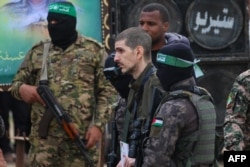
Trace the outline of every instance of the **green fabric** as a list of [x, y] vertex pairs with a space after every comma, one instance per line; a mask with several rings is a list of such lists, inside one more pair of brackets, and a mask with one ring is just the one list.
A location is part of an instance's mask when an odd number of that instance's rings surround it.
[[164, 54], [160, 53], [158, 53], [157, 56], [157, 62], [162, 63], [167, 65], [176, 66], [174, 67], [179, 67], [183, 68], [192, 66], [194, 63], [189, 61], [174, 57], [174, 56]]
[[175, 57], [175, 56], [168, 55], [160, 53], [159, 54], [158, 52], [156, 61], [160, 63], [176, 67], [180, 68], [184, 68], [188, 67], [193, 66], [196, 78], [198, 78], [204, 75], [200, 68], [197, 64], [199, 61], [198, 59], [195, 59], [194, 62], [189, 61]]
[[129, 127], [130, 119], [131, 115], [129, 111], [127, 109], [126, 111], [124, 124], [124, 128], [123, 132], [124, 132], [122, 137], [122, 141], [125, 142], [127, 142], [128, 131]]
[[49, 12], [57, 13], [62, 14], [68, 15], [74, 17], [76, 17], [76, 12], [75, 7], [70, 4], [57, 3], [53, 3], [49, 5]]

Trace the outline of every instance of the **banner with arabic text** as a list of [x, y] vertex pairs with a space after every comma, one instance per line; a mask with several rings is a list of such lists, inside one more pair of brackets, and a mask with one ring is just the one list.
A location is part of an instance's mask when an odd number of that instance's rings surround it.
[[[31, 48], [35, 44], [42, 40], [49, 38], [47, 30], [47, 8], [49, 3], [59, 0], [40, 0], [40, 2], [32, 0], [1, 0], [0, 5], [0, 20], [1, 24], [0, 33], [0, 85], [10, 85], [14, 76], [23, 60], [26, 54]], [[77, 12], [77, 28], [78, 32], [86, 36], [91, 37], [95, 39], [100, 42], [102, 42], [101, 17], [101, 5], [100, 0], [92, 0], [88, 1], [78, 0], [69, 0], [75, 5]]]

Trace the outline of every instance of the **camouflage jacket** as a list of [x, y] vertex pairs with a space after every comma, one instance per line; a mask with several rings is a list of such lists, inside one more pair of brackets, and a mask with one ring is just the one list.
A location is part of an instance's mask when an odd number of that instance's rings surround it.
[[[89, 38], [79, 36], [75, 43], [70, 46], [64, 51], [60, 48], [50, 45], [49, 53], [47, 59], [47, 64], [49, 87], [58, 101], [69, 115], [74, 123], [75, 123], [80, 132], [81, 137], [84, 138], [87, 129], [91, 123], [103, 130], [111, 112], [111, 105], [113, 102], [112, 94], [116, 94], [111, 84], [105, 78], [103, 71], [103, 66], [106, 54], [104, 47], [97, 42]], [[19, 87], [24, 83], [31, 85], [38, 85], [39, 83], [43, 58], [43, 53], [44, 43], [42, 42], [33, 47], [26, 56], [13, 81], [11, 93], [16, 98], [21, 100], [19, 93]], [[32, 128], [30, 136], [30, 142], [31, 142], [38, 137], [38, 126], [45, 109], [42, 105], [35, 103], [32, 106], [31, 116]], [[63, 130], [54, 118], [50, 124], [48, 134], [48, 136], [53, 136], [65, 139], [69, 139]]]
[[[145, 155], [143, 161], [143, 167], [153, 167], [157, 166], [159, 167], [176, 166], [174, 156], [175, 158], [176, 145], [177, 141], [182, 138], [192, 133], [197, 130], [198, 126], [198, 116], [196, 110], [190, 101], [186, 98], [179, 98], [163, 102], [158, 106], [157, 112], [152, 122], [149, 141], [144, 151]], [[178, 83], [172, 86], [190, 86], [196, 84], [192, 79], [188, 79]]]
[[126, 109], [126, 99], [124, 98], [120, 98], [116, 107], [115, 110], [116, 114], [115, 112], [115, 117], [117, 129], [119, 138], [119, 140], [121, 140], [121, 136], [122, 136], [124, 120]]
[[226, 149], [235, 151], [250, 150], [250, 110], [249, 106], [250, 102], [250, 70], [247, 70], [239, 75], [236, 79], [229, 94], [227, 101], [225, 117], [224, 127], [224, 144]]

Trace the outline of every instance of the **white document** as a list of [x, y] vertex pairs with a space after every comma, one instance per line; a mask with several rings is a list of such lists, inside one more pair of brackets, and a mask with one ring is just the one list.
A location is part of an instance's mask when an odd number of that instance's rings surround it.
[[121, 159], [122, 167], [124, 167], [125, 160], [124, 156], [128, 156], [129, 146], [127, 143], [120, 141], [121, 156]]

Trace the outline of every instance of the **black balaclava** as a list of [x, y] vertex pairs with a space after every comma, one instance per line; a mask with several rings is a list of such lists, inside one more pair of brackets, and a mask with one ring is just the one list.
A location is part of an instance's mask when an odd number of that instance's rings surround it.
[[[166, 45], [161, 48], [158, 53], [156, 62], [157, 66], [157, 71], [156, 75], [157, 75], [164, 89], [164, 90], [169, 91], [171, 86], [177, 82], [184, 80], [193, 76], [194, 76], [194, 74], [193, 65], [189, 64], [188, 66], [185, 62], [186, 61], [190, 62], [190, 63], [194, 61], [194, 58], [191, 47], [189, 45], [182, 43], [175, 43], [167, 45]], [[183, 67], [182, 64], [186, 64]]]
[[[132, 76], [128, 74], [122, 74], [122, 71], [121, 73], [120, 69], [114, 61], [114, 53], [111, 53], [107, 58], [105, 61], [105, 69], [103, 70], [107, 70], [104, 73], [107, 79], [109, 79], [111, 83], [119, 94], [120, 94], [121, 97], [127, 99], [129, 91], [129, 84], [132, 78]], [[108, 71], [110, 72], [107, 72]]]
[[[63, 49], [64, 50], [69, 46], [76, 41], [77, 37], [76, 24], [76, 12], [75, 8], [72, 3], [68, 2], [56, 2], [49, 5], [49, 10], [47, 18], [48, 24], [48, 30], [53, 44]], [[57, 21], [57, 24], [51, 24], [51, 20], [53, 20]]]

